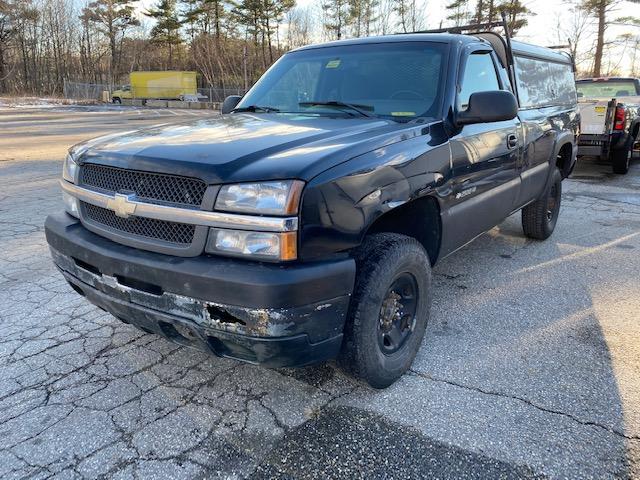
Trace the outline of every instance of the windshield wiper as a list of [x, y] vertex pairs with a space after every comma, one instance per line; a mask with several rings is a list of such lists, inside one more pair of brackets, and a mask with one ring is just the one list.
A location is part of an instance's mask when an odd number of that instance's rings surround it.
[[305, 102], [300, 102], [299, 105], [303, 107], [308, 106], [326, 106], [343, 108], [347, 108], [356, 112], [365, 117], [375, 117], [376, 115], [372, 113], [367, 112], [364, 110], [374, 110], [374, 107], [368, 105], [354, 104], [338, 101], [309, 101]]
[[256, 112], [260, 111], [265, 112], [277, 112], [281, 111], [278, 108], [267, 106], [249, 105], [251, 106], [242, 107], [233, 109], [232, 112]]

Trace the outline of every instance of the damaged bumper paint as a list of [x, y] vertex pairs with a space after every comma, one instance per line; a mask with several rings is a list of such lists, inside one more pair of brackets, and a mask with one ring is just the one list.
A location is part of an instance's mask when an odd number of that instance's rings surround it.
[[[93, 303], [125, 322], [135, 325], [145, 331], [159, 334], [173, 341], [218, 355], [274, 367], [307, 365], [331, 358], [339, 352], [353, 280], [349, 262], [341, 262], [339, 268], [328, 264], [318, 270], [290, 269], [267, 267], [246, 264], [248, 268], [257, 268], [256, 274], [235, 276], [227, 261], [201, 258], [199, 263], [208, 262], [219, 268], [201, 270], [207, 274], [188, 277], [182, 275], [192, 262], [198, 262], [198, 257], [180, 260], [179, 267], [172, 257], [156, 254], [144, 253], [116, 244], [89, 232], [66, 214], [47, 221], [46, 232], [55, 264], [73, 288]], [[294, 303], [285, 298], [291, 291], [287, 275], [292, 284], [305, 286]], [[229, 290], [216, 296], [216, 290], [232, 284], [235, 292], [230, 296]], [[192, 291], [201, 293], [206, 289], [211, 295], [193, 296], [185, 293]], [[239, 289], [238, 282], [251, 277], [244, 289]], [[232, 299], [247, 301], [230, 303], [219, 301]], [[254, 293], [261, 299], [262, 305], [256, 305]], [[164, 275], [158, 261], [170, 275]], [[274, 274], [271, 289], [268, 279]], [[324, 294], [322, 299], [317, 299], [319, 291]]]

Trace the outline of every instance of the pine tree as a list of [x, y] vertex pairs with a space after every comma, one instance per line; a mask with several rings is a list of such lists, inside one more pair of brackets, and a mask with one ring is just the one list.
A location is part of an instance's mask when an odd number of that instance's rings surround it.
[[[473, 15], [473, 21], [478, 24], [483, 23], [493, 23], [501, 20], [501, 12], [505, 12], [507, 21], [507, 27], [512, 36], [516, 34], [518, 30], [525, 26], [528, 22], [527, 17], [534, 14], [519, 0], [505, 0], [499, 3], [495, 0], [478, 0]], [[453, 5], [458, 2], [454, 2]]]
[[327, 0], [322, 3], [322, 7], [325, 13], [326, 17], [322, 27], [329, 33], [332, 38], [341, 39], [346, 33], [351, 21], [349, 13], [349, 4], [348, 0]]
[[505, 12], [507, 21], [507, 26], [511, 36], [515, 36], [521, 28], [527, 25], [528, 21], [526, 17], [534, 14], [519, 0], [506, 0], [498, 6], [499, 10]]
[[156, 20], [156, 24], [151, 31], [151, 41], [157, 44], [166, 46], [168, 49], [168, 58], [169, 68], [173, 67], [173, 50], [183, 42], [180, 33], [180, 29], [182, 22], [178, 14], [175, 0], [160, 0], [156, 7], [148, 10], [143, 13], [147, 16]]
[[468, 0], [454, 0], [454, 1], [446, 5], [446, 9], [451, 12], [446, 16], [447, 20], [452, 21], [454, 26], [461, 26], [469, 23], [469, 10]]
[[134, 6], [135, 0], [94, 0], [86, 7], [82, 11], [80, 18], [82, 21], [92, 24], [103, 34], [108, 38], [110, 54], [109, 77], [109, 82], [113, 83], [118, 76], [119, 72], [119, 62], [118, 39], [124, 38], [126, 30], [133, 26], [139, 25], [139, 21], [134, 17]]
[[[622, 0], [583, 0], [582, 8], [592, 16], [596, 18], [598, 23], [595, 53], [593, 71], [592, 75], [597, 77], [601, 75], [602, 61], [604, 50], [605, 39], [604, 39], [607, 26], [607, 15], [620, 4]], [[632, 3], [640, 3], [640, 0], [627, 0]]]
[[201, 7], [202, 17], [205, 33], [211, 33], [212, 31], [216, 38], [219, 39], [222, 31], [222, 23], [227, 17], [227, 12], [225, 8], [225, 2], [222, 0], [201, 0]]
[[354, 37], [369, 36], [370, 34], [372, 25], [377, 19], [377, 14], [376, 12], [379, 5], [379, 0], [350, 0], [348, 12], [349, 14], [349, 23], [352, 25]]
[[262, 5], [262, 27], [269, 50], [269, 58], [271, 63], [274, 61], [272, 37], [282, 20], [284, 14], [290, 10], [295, 6], [295, 0], [263, 0]]
[[181, 11], [182, 17], [182, 23], [185, 27], [186, 32], [192, 44], [198, 33], [202, 32], [202, 4], [201, 0], [180, 0], [183, 7]]

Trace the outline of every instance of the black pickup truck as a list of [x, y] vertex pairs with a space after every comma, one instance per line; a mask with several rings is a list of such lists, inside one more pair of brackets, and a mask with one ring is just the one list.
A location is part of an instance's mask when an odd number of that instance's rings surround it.
[[280, 58], [243, 98], [226, 99], [222, 116], [103, 137], [72, 147], [65, 161], [61, 183], [66, 211], [47, 217], [45, 228], [54, 262], [75, 291], [124, 322], [213, 354], [272, 367], [308, 365], [338, 356], [340, 364], [375, 387], [387, 387], [409, 368], [424, 338], [432, 296], [431, 267], [437, 262], [521, 209], [524, 234], [542, 240], [553, 233], [560, 209], [561, 182], [574, 168], [579, 120], [572, 61], [559, 52], [507, 40], [496, 34], [421, 33], [340, 41], [297, 49]]

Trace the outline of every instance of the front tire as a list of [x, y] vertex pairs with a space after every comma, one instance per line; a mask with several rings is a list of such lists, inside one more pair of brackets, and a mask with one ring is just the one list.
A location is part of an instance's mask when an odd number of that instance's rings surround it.
[[420, 243], [411, 237], [389, 233], [370, 235], [355, 253], [358, 271], [356, 283], [345, 328], [345, 336], [339, 362], [350, 373], [365, 380], [374, 388], [385, 388], [401, 377], [410, 367], [419, 349], [426, 330], [431, 302], [431, 269], [428, 255]]
[[626, 174], [629, 170], [631, 158], [632, 158], [634, 141], [631, 137], [627, 142], [623, 148], [617, 149], [612, 150], [610, 154], [611, 163], [612, 163], [613, 172], [619, 174]]
[[121, 104], [122, 102], [120, 98], [118, 97], [113, 97], [112, 99], [112, 103], [115, 104]]
[[522, 225], [524, 233], [528, 237], [540, 240], [545, 240], [552, 234], [555, 228], [559, 214], [561, 202], [562, 186], [562, 176], [560, 170], [554, 166], [551, 182], [542, 197], [522, 209]]

